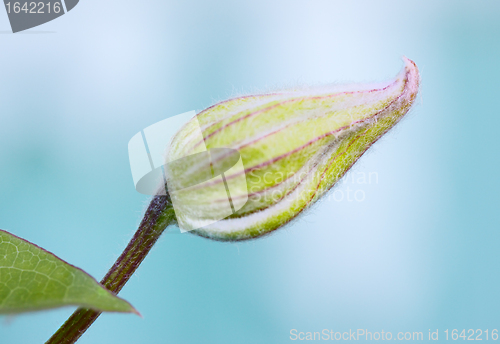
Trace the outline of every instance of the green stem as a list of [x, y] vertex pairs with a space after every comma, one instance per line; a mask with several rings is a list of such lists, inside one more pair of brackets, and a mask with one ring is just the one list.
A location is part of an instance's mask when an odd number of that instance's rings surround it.
[[[120, 291], [147, 255], [166, 227], [171, 224], [175, 223], [175, 214], [171, 202], [169, 195], [165, 196], [154, 196], [137, 231], [123, 252], [100, 283], [116, 294]], [[85, 309], [81, 308], [76, 310], [60, 328], [45, 344], [68, 344], [75, 343], [99, 316], [101, 312], [89, 309]]]

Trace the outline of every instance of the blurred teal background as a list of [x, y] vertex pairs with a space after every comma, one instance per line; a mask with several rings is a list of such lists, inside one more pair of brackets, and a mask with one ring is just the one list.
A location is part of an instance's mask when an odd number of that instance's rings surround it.
[[[20, 34], [11, 34], [6, 12], [0, 10], [0, 227], [37, 244], [101, 279], [133, 234], [149, 199], [134, 190], [128, 159], [127, 142], [138, 131], [165, 118], [191, 110], [199, 110], [230, 96], [282, 86], [318, 83], [380, 81], [393, 77], [402, 66], [401, 56], [406, 55], [418, 64], [422, 77], [421, 97], [411, 114], [362, 158], [337, 191], [362, 190], [364, 201], [324, 200], [298, 222], [263, 239], [235, 244], [213, 242], [187, 234], [164, 235], [121, 294], [145, 316], [103, 314], [78, 343], [289, 343], [291, 329], [302, 331], [365, 329], [372, 331], [422, 331], [427, 342], [428, 329], [438, 330], [442, 342], [445, 329], [500, 329], [500, 194], [498, 141], [500, 74], [500, 1], [246, 1], [151, 1], [83, 0], [69, 14], [49, 23]], [[74, 310], [66, 309], [0, 318], [0, 343], [43, 343]], [[357, 176], [374, 172], [378, 179], [366, 184], [357, 182]]]

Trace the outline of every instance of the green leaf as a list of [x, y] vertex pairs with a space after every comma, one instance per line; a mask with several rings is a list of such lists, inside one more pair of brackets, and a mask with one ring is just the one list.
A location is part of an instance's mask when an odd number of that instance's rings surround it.
[[0, 229], [0, 313], [16, 313], [48, 309], [66, 306], [77, 306], [101, 311], [118, 312], [131, 312], [139, 314], [128, 302], [116, 296], [102, 286], [93, 278], [82, 270], [69, 264], [47, 251], [27, 241]]

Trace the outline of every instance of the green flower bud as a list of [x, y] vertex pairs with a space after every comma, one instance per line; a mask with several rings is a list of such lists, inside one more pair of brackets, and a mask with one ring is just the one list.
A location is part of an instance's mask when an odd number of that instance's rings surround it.
[[[214, 240], [233, 241], [254, 238], [267, 234], [291, 221], [313, 204], [330, 189], [353, 165], [366, 150], [391, 128], [408, 112], [416, 97], [419, 86], [419, 74], [415, 63], [404, 57], [405, 67], [395, 79], [387, 83], [367, 86], [328, 86], [293, 90], [260, 95], [240, 97], [219, 103], [199, 113], [178, 131], [172, 140], [166, 157], [167, 165], [167, 182], [180, 228]], [[232, 212], [229, 216], [220, 210], [220, 205], [228, 203], [228, 195]], [[209, 170], [214, 179], [203, 175]]]

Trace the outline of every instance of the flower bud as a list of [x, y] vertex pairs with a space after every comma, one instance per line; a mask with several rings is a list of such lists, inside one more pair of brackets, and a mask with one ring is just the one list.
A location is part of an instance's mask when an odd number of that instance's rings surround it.
[[[243, 240], [262, 236], [288, 223], [317, 201], [323, 195], [346, 173], [366, 150], [391, 128], [407, 113], [414, 101], [419, 87], [419, 74], [415, 63], [404, 57], [405, 67], [394, 80], [382, 84], [357, 86], [329, 86], [309, 88], [236, 98], [219, 103], [199, 113], [179, 130], [172, 140], [166, 156], [167, 183], [181, 229], [209, 238], [225, 241]], [[228, 203], [232, 212], [220, 211], [221, 205]], [[204, 176], [209, 171], [212, 176]]]

